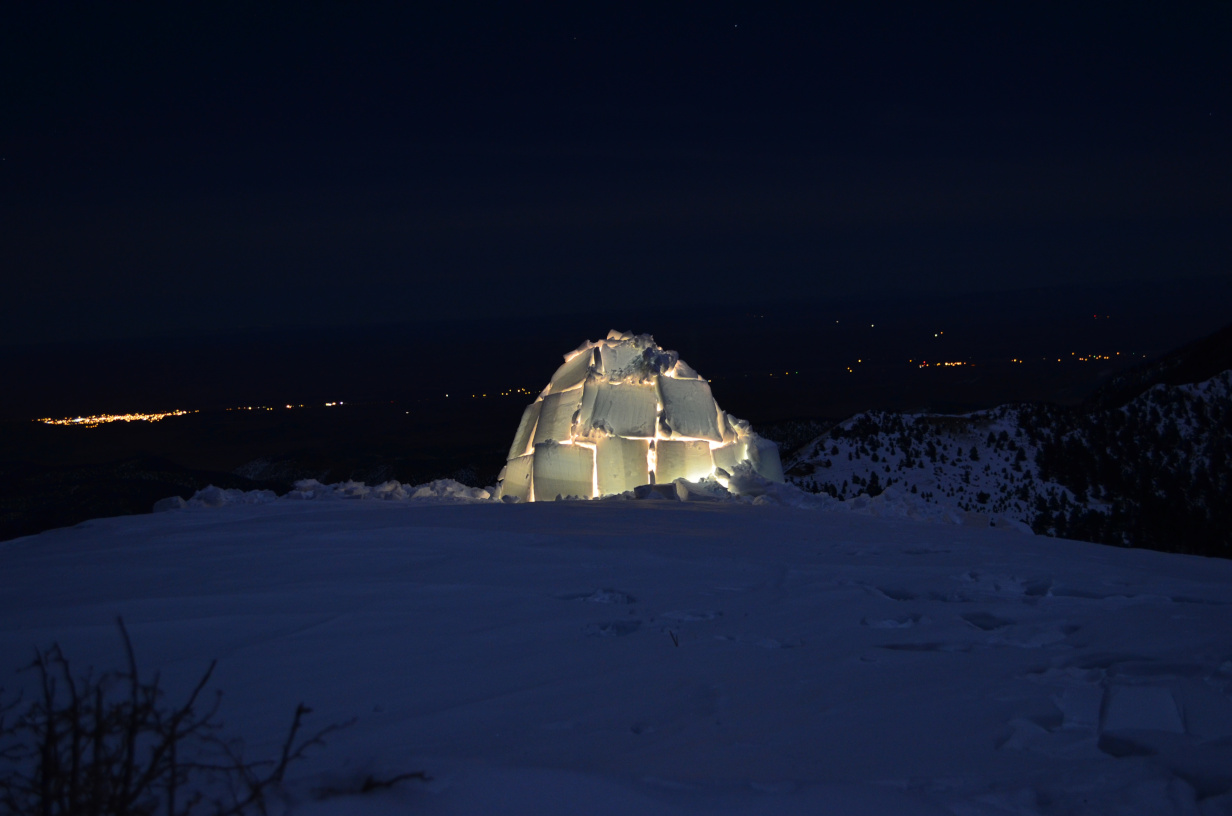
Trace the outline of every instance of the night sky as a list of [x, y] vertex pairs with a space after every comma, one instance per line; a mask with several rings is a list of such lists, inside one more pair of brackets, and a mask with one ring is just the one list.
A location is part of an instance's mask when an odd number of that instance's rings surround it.
[[710, 309], [923, 293], [971, 293], [1076, 283], [1106, 285], [1232, 275], [1232, 3], [1070, 4], [772, 4], [719, 1], [694, 3], [432, 4], [307, 3], [7, 3], [0, 12], [0, 241], [5, 295], [0, 300], [0, 344], [464, 319], [525, 318], [653, 305], [695, 315]]

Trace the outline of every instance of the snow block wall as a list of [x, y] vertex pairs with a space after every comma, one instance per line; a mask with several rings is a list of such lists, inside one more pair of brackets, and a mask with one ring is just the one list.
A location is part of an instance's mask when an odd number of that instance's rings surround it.
[[525, 502], [570, 497], [593, 498], [625, 492], [645, 484], [714, 478], [724, 481], [737, 466], [746, 464], [766, 479], [784, 481], [777, 445], [756, 435], [747, 422], [727, 415], [715, 402], [708, 382], [681, 360], [676, 352], [661, 349], [651, 336], [612, 331], [603, 341], [587, 342], [569, 354], [538, 398], [524, 411], [502, 472], [498, 496]]

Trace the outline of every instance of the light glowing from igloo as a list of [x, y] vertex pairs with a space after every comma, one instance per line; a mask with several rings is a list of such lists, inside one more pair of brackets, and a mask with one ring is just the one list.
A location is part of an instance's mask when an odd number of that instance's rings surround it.
[[524, 412], [501, 475], [500, 496], [527, 502], [573, 496], [589, 498], [622, 493], [641, 485], [713, 477], [723, 480], [738, 464], [747, 463], [767, 480], [784, 481], [777, 446], [754, 433], [747, 422], [727, 415], [715, 402], [708, 382], [672, 352], [661, 349], [651, 336], [611, 331], [605, 340], [587, 342], [568, 354], [546, 388]]

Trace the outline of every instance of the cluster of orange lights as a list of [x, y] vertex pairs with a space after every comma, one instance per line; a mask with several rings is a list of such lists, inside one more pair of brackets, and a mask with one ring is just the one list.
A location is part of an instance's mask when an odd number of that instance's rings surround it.
[[[63, 418], [39, 418], [34, 421], [44, 424], [62, 426], [93, 427], [115, 422], [154, 422], [166, 418], [198, 413], [200, 410], [175, 410], [166, 412], [109, 414]], [[273, 411], [278, 409], [270, 406], [240, 406], [224, 409], [228, 411]], [[333, 407], [345, 405], [343, 401], [324, 402], [324, 407]], [[297, 405], [285, 404], [284, 409], [304, 408], [309, 406], [302, 404]]]
[[194, 411], [175, 410], [168, 412], [146, 413], [109, 414], [57, 419], [51, 418], [41, 418], [35, 421], [45, 424], [54, 425], [86, 427], [95, 427], [114, 422], [135, 422], [140, 421], [151, 422], [158, 421], [171, 416], [180, 416], [198, 412]]
[[[278, 409], [272, 406], [241, 406], [234, 408], [227, 408], [226, 411], [273, 411]], [[281, 407], [287, 409], [292, 409], [310, 407], [304, 404], [286, 404]], [[344, 401], [333, 401], [324, 403], [324, 407], [333, 407], [345, 405]]]
[[963, 361], [947, 361], [930, 363], [926, 361], [922, 361], [918, 366], [918, 368], [936, 367], [947, 367], [972, 366], [972, 363]]
[[[490, 396], [509, 397], [524, 397], [528, 396], [533, 397], [537, 396], [538, 392], [533, 392], [527, 389], [520, 387], [515, 387], [491, 394], [485, 393], [473, 393], [469, 396], [474, 399], [484, 399]], [[445, 398], [450, 398], [450, 393], [444, 393]]]

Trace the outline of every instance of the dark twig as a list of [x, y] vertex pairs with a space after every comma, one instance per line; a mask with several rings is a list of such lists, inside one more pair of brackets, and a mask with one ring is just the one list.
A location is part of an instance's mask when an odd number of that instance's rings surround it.
[[388, 778], [377, 778], [370, 775], [366, 776], [359, 793], [367, 793], [376, 790], [391, 788], [401, 782], [411, 780], [431, 781], [431, 777], [422, 771], [404, 773]]
[[333, 786], [317, 789], [312, 792], [316, 799], [325, 800], [342, 796], [360, 795], [379, 790], [388, 789], [402, 782], [412, 780], [431, 781], [432, 777], [422, 771], [415, 771], [396, 775], [391, 777], [383, 778], [376, 777], [370, 774], [365, 776], [363, 781], [358, 787], [346, 786], [337, 787]]

